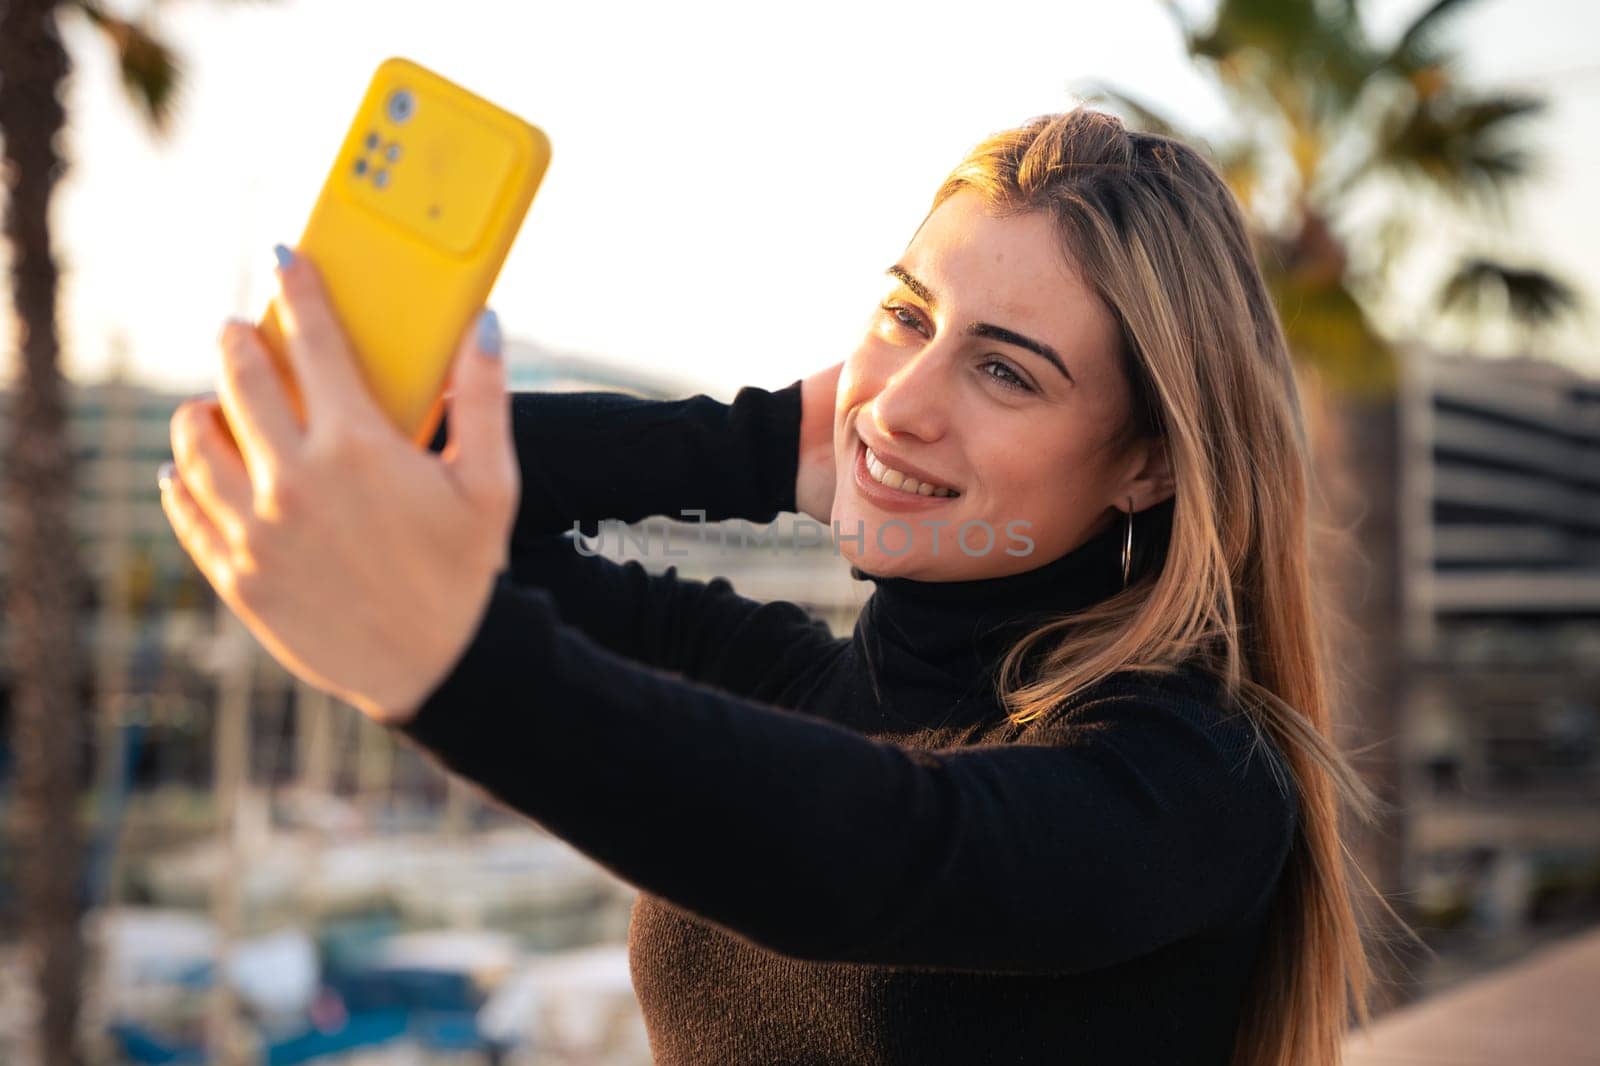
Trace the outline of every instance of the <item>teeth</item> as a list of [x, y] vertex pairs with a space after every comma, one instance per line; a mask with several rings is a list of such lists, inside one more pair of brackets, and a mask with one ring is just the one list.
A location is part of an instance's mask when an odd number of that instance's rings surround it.
[[871, 449], [866, 448], [866, 464], [874, 480], [889, 487], [910, 493], [926, 496], [949, 497], [959, 495], [951, 489], [935, 486], [908, 476], [883, 464]]

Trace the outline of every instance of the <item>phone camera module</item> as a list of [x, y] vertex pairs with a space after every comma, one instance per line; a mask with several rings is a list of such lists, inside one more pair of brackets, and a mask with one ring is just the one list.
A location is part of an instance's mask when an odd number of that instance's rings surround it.
[[415, 106], [415, 101], [411, 91], [404, 89], [398, 89], [391, 93], [387, 101], [387, 114], [391, 121], [398, 123], [402, 123], [408, 120], [414, 112]]

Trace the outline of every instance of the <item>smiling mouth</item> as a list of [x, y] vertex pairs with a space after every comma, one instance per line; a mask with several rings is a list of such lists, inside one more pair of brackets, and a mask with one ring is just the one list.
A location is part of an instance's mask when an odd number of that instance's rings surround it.
[[862, 446], [865, 450], [865, 461], [868, 472], [874, 481], [887, 488], [911, 495], [958, 498], [961, 493], [949, 487], [919, 480], [884, 464], [863, 441]]

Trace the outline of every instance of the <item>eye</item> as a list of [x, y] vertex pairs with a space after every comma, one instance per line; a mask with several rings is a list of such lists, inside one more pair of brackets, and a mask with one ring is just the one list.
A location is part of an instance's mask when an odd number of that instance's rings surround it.
[[[915, 328], [919, 321], [907, 306], [887, 302], [879, 305], [882, 310], [888, 313], [894, 320], [899, 325]], [[901, 311], [912, 315], [912, 319], [908, 321], [900, 316]], [[922, 332], [919, 328], [917, 332]]]
[[[999, 372], [986, 374], [1005, 388], [1028, 393], [1036, 391], [1009, 364], [997, 358], [991, 358], [979, 367], [986, 370], [991, 367], [998, 368]], [[923, 333], [915, 311], [906, 305], [885, 302], [879, 305], [880, 309], [888, 313], [896, 324], [916, 330], [919, 334]], [[910, 321], [901, 317], [902, 313], [910, 316]]]
[[1003, 373], [1003, 377], [999, 374], [992, 374], [988, 375], [1001, 383], [1003, 387], [1011, 388], [1026, 392], [1035, 391], [1006, 363], [997, 359], [991, 359], [981, 365], [980, 369], [997, 368]]

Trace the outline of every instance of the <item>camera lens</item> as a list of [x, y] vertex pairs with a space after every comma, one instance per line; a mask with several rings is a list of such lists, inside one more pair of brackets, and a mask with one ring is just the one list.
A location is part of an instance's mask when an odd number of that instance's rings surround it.
[[398, 123], [403, 123], [411, 117], [415, 107], [414, 99], [409, 90], [399, 89], [391, 93], [387, 102], [387, 114], [391, 121]]

